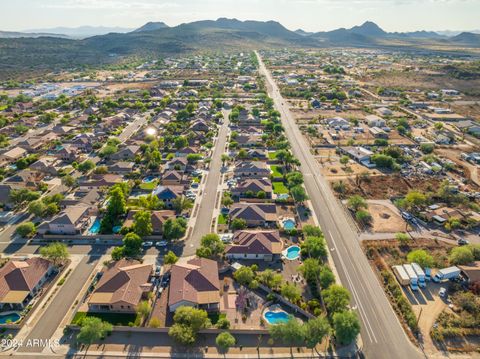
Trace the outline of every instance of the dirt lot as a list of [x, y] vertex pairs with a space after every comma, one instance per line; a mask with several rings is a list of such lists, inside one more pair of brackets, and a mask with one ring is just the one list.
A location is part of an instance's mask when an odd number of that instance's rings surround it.
[[359, 186], [356, 185], [354, 179], [350, 178], [345, 181], [346, 187], [345, 198], [357, 194], [358, 194], [367, 199], [387, 199], [398, 196], [403, 196], [413, 189], [421, 191], [432, 191], [439, 187], [441, 180], [434, 178], [424, 178], [406, 179], [398, 175], [371, 176], [368, 180], [364, 180], [360, 181]]
[[461, 159], [461, 153], [470, 151], [473, 149], [469, 146], [463, 146], [453, 147], [451, 146], [447, 148], [439, 148], [435, 150], [435, 153], [450, 160], [454, 162], [461, 168], [465, 171], [466, 176], [472, 180], [478, 186], [480, 186], [480, 176], [479, 167], [469, 162], [465, 161]]
[[397, 208], [389, 201], [368, 201], [368, 210], [372, 216], [373, 220], [371, 230], [375, 233], [388, 233], [401, 232], [405, 231], [408, 226], [401, 216]]

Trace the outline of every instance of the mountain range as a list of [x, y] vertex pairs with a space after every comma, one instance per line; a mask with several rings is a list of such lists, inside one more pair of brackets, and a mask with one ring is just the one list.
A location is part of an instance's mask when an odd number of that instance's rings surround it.
[[361, 25], [348, 29], [342, 28], [331, 31], [311, 33], [301, 30], [291, 31], [276, 21], [240, 21], [236, 19], [220, 18], [216, 20], [198, 21], [171, 27], [162, 22], [150, 22], [137, 29], [126, 32], [110, 32], [111, 28], [102, 28], [110, 33], [78, 39], [72, 39], [64, 35], [60, 38], [54, 35], [37, 33], [31, 38], [0, 38], [0, 71], [12, 72], [19, 68], [63, 68], [70, 66], [95, 65], [114, 62], [130, 56], [168, 56], [197, 51], [210, 50], [249, 49], [282, 47], [301, 48], [330, 47], [378, 47], [394, 49], [399, 47], [424, 50], [428, 47], [461, 48], [480, 48], [480, 34], [465, 32], [452, 37], [441, 35], [435, 32], [423, 31], [400, 33], [388, 33], [374, 23], [368, 21]]

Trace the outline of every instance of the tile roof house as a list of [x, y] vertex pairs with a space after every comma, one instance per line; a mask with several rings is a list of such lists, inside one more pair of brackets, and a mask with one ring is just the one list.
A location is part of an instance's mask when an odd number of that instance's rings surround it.
[[234, 170], [234, 176], [241, 178], [260, 178], [269, 177], [271, 173], [271, 170], [265, 162], [257, 161], [242, 161], [236, 163]]
[[123, 148], [119, 150], [119, 151], [114, 154], [110, 155], [109, 158], [110, 160], [119, 161], [132, 160], [134, 159], [136, 155], [140, 153], [140, 146], [136, 145], [130, 145]]
[[89, 310], [93, 312], [100, 311], [107, 311], [135, 313], [138, 305], [142, 300], [147, 298], [147, 294], [152, 290], [152, 285], [149, 281], [152, 273], [152, 265], [148, 264], [141, 264], [139, 261], [123, 259], [108, 266], [97, 284], [95, 289], [87, 301]]
[[232, 243], [225, 248], [226, 257], [230, 259], [246, 259], [271, 261], [275, 259], [279, 259], [282, 253], [283, 247], [283, 243], [278, 230], [264, 231], [253, 231], [244, 230], [240, 231], [236, 231], [232, 239]]
[[168, 170], [172, 170], [185, 171], [188, 163], [186, 157], [177, 157], [167, 162], [166, 167]]
[[136, 163], [132, 162], [118, 161], [108, 167], [108, 171], [111, 173], [118, 174], [126, 174], [131, 172], [134, 170], [135, 164]]
[[245, 220], [248, 227], [271, 226], [276, 224], [278, 217], [276, 210], [276, 205], [269, 203], [235, 203], [231, 208], [229, 214], [229, 218], [231, 222], [235, 219], [241, 219]]
[[34, 296], [38, 293], [49, 276], [53, 272], [54, 268], [51, 262], [45, 259], [37, 257], [33, 257], [24, 261], [14, 260], [8, 261], [0, 270], [0, 307], [2, 310], [15, 309], [23, 309]]
[[115, 174], [95, 174], [91, 176], [91, 179], [80, 182], [79, 187], [84, 190], [87, 189], [92, 189], [102, 187], [110, 187], [118, 183], [124, 182], [121, 175]]
[[252, 197], [251, 195], [256, 196], [257, 193], [261, 191], [265, 192], [266, 196], [265, 198], [272, 198], [272, 184], [269, 178], [265, 178], [257, 179], [254, 178], [242, 180], [238, 183], [236, 187], [231, 190], [232, 196], [237, 198]]
[[49, 222], [45, 222], [41, 224], [38, 228], [38, 233], [43, 234], [49, 233], [50, 234], [57, 234], [72, 235], [77, 234], [81, 232], [83, 228], [83, 225], [87, 223], [84, 221], [89, 214], [90, 206], [85, 204], [80, 204], [73, 206], [67, 207]]
[[166, 207], [171, 208], [173, 207], [173, 201], [177, 198], [182, 196], [184, 188], [183, 186], [167, 186], [159, 185], [153, 190], [152, 194], [156, 196], [161, 200], [163, 201], [166, 206]]
[[[163, 226], [166, 221], [170, 218], [175, 218], [176, 216], [175, 212], [171, 210], [162, 210], [158, 211], [151, 211], [151, 219], [153, 232], [151, 233], [154, 235], [159, 235], [163, 233]], [[130, 210], [127, 215], [125, 222], [123, 223], [123, 227], [127, 227], [127, 228], [132, 226], [134, 222], [134, 215], [140, 211], [136, 210]]]
[[59, 150], [55, 153], [55, 156], [59, 159], [66, 162], [72, 162], [76, 161], [79, 157], [78, 149], [72, 145], [65, 145]]
[[25, 156], [26, 156], [27, 152], [26, 150], [20, 147], [15, 147], [8, 151], [7, 151], [0, 155], [0, 166], [3, 166], [12, 163]]
[[193, 258], [184, 263], [178, 263], [172, 266], [171, 271], [171, 278], [169, 292], [168, 304], [170, 312], [174, 312], [179, 306], [191, 306], [196, 307], [210, 311], [218, 311], [220, 306], [220, 286], [217, 262], [206, 258]]
[[160, 182], [163, 185], [180, 185], [186, 183], [187, 183], [187, 181], [186, 177], [183, 172], [178, 171], [174, 170], [167, 170], [162, 174]]
[[59, 161], [54, 157], [43, 157], [38, 160], [29, 166], [30, 170], [32, 170], [54, 176], [58, 174], [57, 170], [56, 165]]

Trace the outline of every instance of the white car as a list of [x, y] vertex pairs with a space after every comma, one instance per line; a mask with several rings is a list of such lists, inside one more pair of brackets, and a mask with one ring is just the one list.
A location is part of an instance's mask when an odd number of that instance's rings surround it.
[[441, 287], [439, 291], [439, 296], [443, 298], [445, 297], [447, 293], [446, 288], [442, 287]]
[[149, 241], [145, 241], [147, 242], [143, 242], [142, 246], [145, 248], [149, 248], [153, 246], [153, 242]]
[[164, 240], [160, 241], [159, 240], [156, 244], [157, 247], [166, 247], [168, 244], [168, 242]]

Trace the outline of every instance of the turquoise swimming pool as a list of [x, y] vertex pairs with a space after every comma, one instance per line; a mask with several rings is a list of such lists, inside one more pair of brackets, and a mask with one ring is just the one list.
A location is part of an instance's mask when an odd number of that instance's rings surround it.
[[276, 324], [285, 323], [288, 321], [289, 317], [288, 313], [287, 313], [283, 311], [269, 311], [265, 312], [264, 317], [267, 322], [272, 325]]
[[290, 260], [294, 260], [298, 258], [300, 256], [300, 252], [301, 250], [299, 246], [292, 246], [288, 248], [287, 249], [285, 255], [286, 258]]
[[144, 178], [142, 182], [145, 183], [150, 183], [154, 181], [155, 181], [156, 177], [154, 176], [148, 176]]
[[91, 226], [88, 231], [89, 234], [94, 235], [99, 233], [101, 225], [101, 222], [99, 218], [96, 218], [94, 222]]
[[17, 313], [15, 312], [13, 312], [8, 314], [2, 315], [0, 313], [0, 325], [3, 324], [15, 323], [20, 320], [21, 316]]
[[287, 230], [291, 230], [296, 228], [296, 224], [294, 220], [292, 219], [284, 219], [282, 223], [284, 229]]

